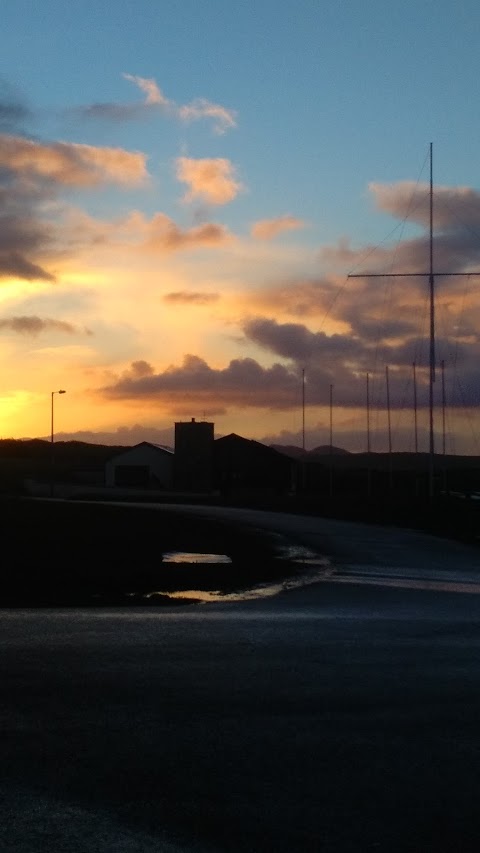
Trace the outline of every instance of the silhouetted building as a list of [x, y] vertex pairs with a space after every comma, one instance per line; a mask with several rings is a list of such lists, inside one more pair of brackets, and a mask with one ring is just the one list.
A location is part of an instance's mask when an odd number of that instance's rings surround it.
[[297, 461], [286, 455], [256, 441], [247, 439], [233, 433], [215, 440], [214, 453], [215, 486], [225, 495], [244, 492], [261, 491], [279, 494], [291, 492], [295, 487], [297, 472]]
[[174, 483], [176, 489], [180, 491], [203, 492], [211, 492], [213, 483], [213, 464], [214, 424], [206, 421], [197, 422], [193, 417], [190, 422], [175, 422], [175, 431]]
[[112, 457], [105, 465], [105, 486], [146, 489], [171, 489], [173, 481], [173, 462], [174, 454], [171, 448], [144, 441]]

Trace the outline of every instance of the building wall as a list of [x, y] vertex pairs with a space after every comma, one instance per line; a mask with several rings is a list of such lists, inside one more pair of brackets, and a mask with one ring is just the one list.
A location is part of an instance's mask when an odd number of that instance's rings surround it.
[[212, 490], [213, 478], [213, 461], [214, 427], [213, 423], [203, 421], [198, 422], [193, 418], [188, 422], [175, 422], [175, 450], [174, 477], [175, 489], [197, 492], [208, 492]]
[[131, 466], [133, 479], [135, 479], [135, 468], [139, 478], [138, 486], [143, 488], [147, 487], [158, 488], [171, 488], [173, 483], [173, 454], [144, 444], [136, 446], [114, 457], [105, 464], [105, 482], [107, 486], [125, 485], [128, 479], [128, 473], [125, 469]]

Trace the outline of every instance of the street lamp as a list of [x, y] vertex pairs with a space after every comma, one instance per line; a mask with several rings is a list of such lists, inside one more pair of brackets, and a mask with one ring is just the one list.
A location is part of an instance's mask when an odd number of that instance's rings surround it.
[[50, 488], [50, 496], [53, 497], [54, 493], [54, 394], [64, 394], [67, 392], [64, 390], [59, 390], [57, 391], [52, 391], [51, 394], [51, 465]]

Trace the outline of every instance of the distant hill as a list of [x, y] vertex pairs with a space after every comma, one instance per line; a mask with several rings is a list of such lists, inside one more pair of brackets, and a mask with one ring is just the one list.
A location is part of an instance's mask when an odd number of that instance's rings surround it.
[[333, 445], [321, 445], [309, 451], [308, 454], [309, 456], [316, 455], [328, 455], [332, 454], [337, 455], [352, 455], [350, 452], [343, 448], [338, 447]]
[[307, 455], [307, 451], [305, 451], [301, 448], [296, 446], [288, 445], [274, 444], [270, 444], [269, 447], [274, 450], [295, 459], [301, 458]]
[[321, 445], [309, 451], [304, 450], [297, 446], [292, 445], [270, 444], [269, 447], [276, 450], [276, 451], [295, 459], [309, 458], [312, 456], [323, 456], [332, 454], [338, 456], [351, 456], [352, 454], [343, 448], [335, 446], [330, 447], [330, 445]]

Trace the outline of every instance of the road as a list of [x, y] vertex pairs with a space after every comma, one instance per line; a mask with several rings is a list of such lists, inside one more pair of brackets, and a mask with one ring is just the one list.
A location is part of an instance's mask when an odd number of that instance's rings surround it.
[[[3, 816], [0, 826], [0, 850], [22, 853], [177, 853], [260, 853], [264, 851], [322, 853], [463, 851], [477, 853], [480, 846], [478, 792], [480, 773], [480, 596], [472, 590], [404, 588], [362, 583], [367, 572], [400, 570], [461, 575], [474, 584], [474, 550], [403, 532], [387, 532], [317, 520], [297, 521], [312, 545], [331, 537], [327, 550], [339, 564], [342, 548], [346, 570], [360, 571], [354, 583], [327, 581], [267, 599], [165, 609], [0, 610], [1, 676], [3, 736], [0, 745], [0, 786]], [[273, 520], [285, 530], [286, 518]]]
[[[437, 537], [413, 530], [294, 514], [211, 506], [158, 504], [157, 509], [209, 518], [224, 518], [282, 534], [286, 537], [330, 558], [334, 578], [338, 583], [352, 580], [356, 582], [395, 583], [402, 586], [423, 586], [427, 588], [447, 588], [480, 591], [480, 548]], [[328, 572], [327, 578], [332, 580], [332, 572]]]

